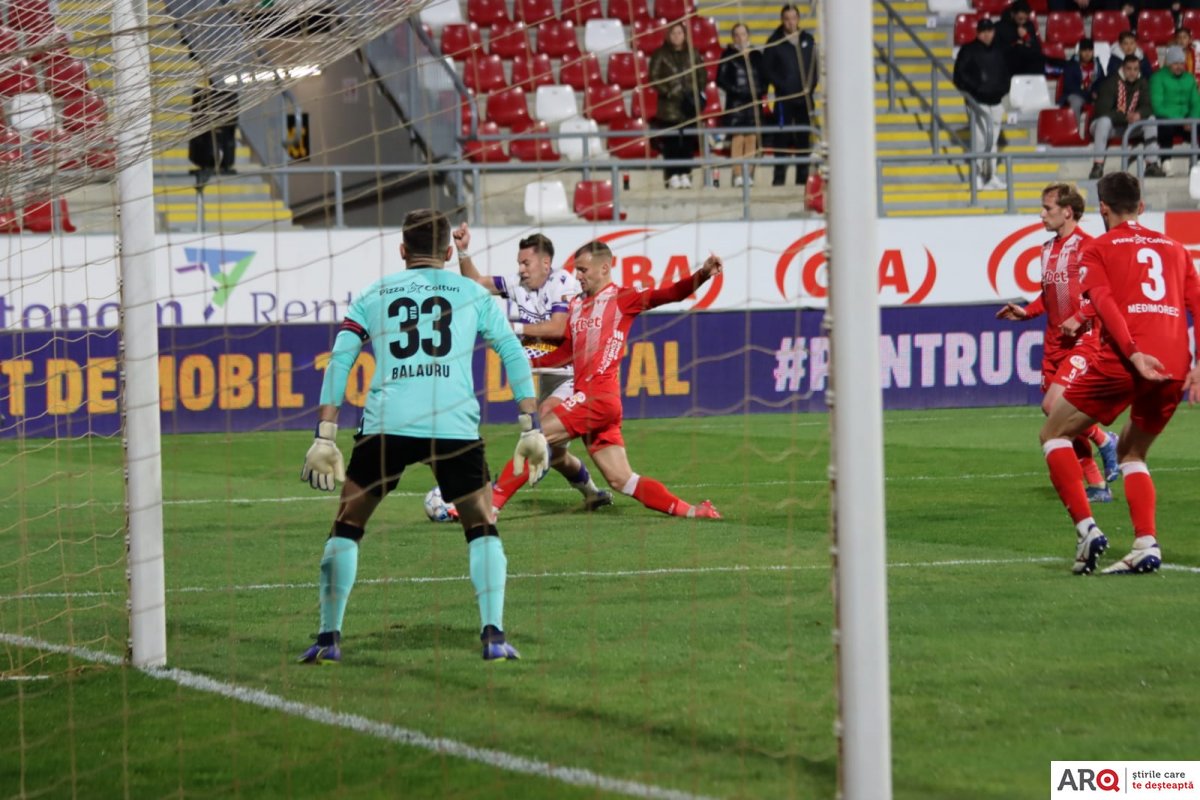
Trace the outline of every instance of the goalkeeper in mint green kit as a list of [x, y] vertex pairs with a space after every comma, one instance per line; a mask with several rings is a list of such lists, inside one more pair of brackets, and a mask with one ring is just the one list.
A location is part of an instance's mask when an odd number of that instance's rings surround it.
[[[549, 450], [539, 425], [529, 362], [505, 315], [488, 292], [473, 281], [442, 269], [451, 256], [449, 220], [438, 211], [422, 208], [405, 217], [401, 253], [407, 268], [366, 287], [350, 308], [336, 338], [322, 386], [316, 437], [307, 454], [301, 477], [315, 488], [330, 491], [343, 481], [339, 508], [321, 560], [319, 581], [320, 627], [317, 640], [298, 660], [311, 664], [339, 662], [343, 617], [357, 571], [358, 552], [367, 522], [387, 492], [395, 489], [406, 466], [428, 463], [447, 501], [455, 503], [468, 545], [469, 572], [480, 609], [484, 660], [512, 660], [520, 657], [502, 633], [507, 561], [492, 514], [491, 485], [479, 431], [480, 412], [472, 376], [472, 354], [479, 335], [501, 356], [519, 408], [520, 433], [514, 463], [527, 467], [532, 481], [542, 477], [549, 465]], [[336, 444], [337, 417], [350, 371], [364, 343], [372, 344], [377, 363], [348, 469]]]

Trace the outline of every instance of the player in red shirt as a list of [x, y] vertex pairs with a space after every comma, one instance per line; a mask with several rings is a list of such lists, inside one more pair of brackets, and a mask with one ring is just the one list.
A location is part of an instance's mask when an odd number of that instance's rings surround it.
[[[569, 305], [567, 326], [563, 342], [554, 350], [530, 361], [533, 368], [550, 368], [574, 364], [575, 394], [541, 416], [542, 429], [552, 448], [552, 456], [577, 462], [578, 457], [554, 447], [581, 436], [589, 453], [610, 486], [651, 509], [675, 516], [720, 519], [720, 515], [708, 500], [695, 506], [676, 497], [661, 482], [635, 473], [629, 464], [621, 431], [622, 409], [617, 371], [634, 317], [650, 308], [684, 300], [714, 275], [720, 274], [723, 264], [719, 256], [710, 256], [695, 274], [661, 289], [641, 291], [616, 285], [611, 278], [613, 255], [608, 245], [594, 240], [578, 249], [574, 255], [575, 273], [583, 291]], [[510, 460], [493, 488], [493, 502], [498, 510], [527, 481], [528, 472], [515, 474]], [[579, 466], [570, 462], [567, 469]]]
[[[1072, 184], [1056, 183], [1043, 189], [1041, 219], [1046, 230], [1056, 235], [1043, 244], [1041, 255], [1041, 294], [1025, 306], [1008, 303], [995, 315], [999, 319], [1018, 321], [1045, 315], [1046, 319], [1042, 366], [1043, 413], [1047, 415], [1078, 372], [1081, 355], [1070, 358], [1074, 350], [1088, 345], [1097, 334], [1094, 306], [1083, 298], [1079, 275], [1079, 260], [1084, 247], [1092, 238], [1077, 226], [1084, 211], [1084, 199]], [[1073, 441], [1073, 447], [1082, 469], [1088, 498], [1091, 502], [1111, 503], [1112, 494], [1106, 483], [1117, 479], [1120, 474], [1117, 463], [1117, 436], [1095, 425]], [[1104, 463], [1103, 476], [1092, 455], [1091, 442], [1096, 444]]]
[[1096, 524], [1080, 480], [1080, 468], [1070, 441], [1098, 420], [1108, 425], [1130, 405], [1130, 418], [1120, 436], [1118, 456], [1135, 537], [1131, 553], [1102, 572], [1106, 574], [1150, 573], [1161, 567], [1161, 551], [1156, 538], [1155, 491], [1145, 460], [1151, 445], [1170, 420], [1185, 391], [1193, 403], [1200, 398], [1200, 366], [1192, 369], [1186, 312], [1200, 320], [1200, 281], [1185, 247], [1162, 234], [1142, 227], [1135, 221], [1144, 209], [1137, 179], [1128, 173], [1117, 172], [1104, 176], [1096, 187], [1107, 232], [1085, 248], [1080, 266], [1084, 293], [1092, 301], [1103, 326], [1097, 345], [1086, 350], [1086, 363], [1049, 414], [1040, 436], [1052, 483], [1077, 527], [1076, 574], [1091, 574], [1109, 542]]

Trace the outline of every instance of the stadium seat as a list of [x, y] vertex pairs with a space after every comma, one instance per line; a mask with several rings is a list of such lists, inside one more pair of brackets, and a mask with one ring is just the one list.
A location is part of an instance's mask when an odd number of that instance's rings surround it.
[[0, 163], [9, 163], [20, 160], [23, 156], [22, 143], [22, 138], [19, 132], [10, 128], [4, 126], [0, 126]]
[[1049, 0], [1028, 0], [1028, 3], [1033, 14], [1040, 14], [1045, 15], [1049, 10]]
[[34, 164], [43, 164], [60, 162], [59, 145], [67, 142], [72, 136], [64, 130], [53, 128], [45, 128], [32, 131], [30, 147]]
[[0, 67], [0, 98], [7, 98], [22, 94], [38, 92], [38, 84], [31, 63], [25, 59], [19, 59]]
[[977, 14], [993, 17], [1001, 16], [1012, 0], [973, 0], [973, 6]]
[[625, 25], [631, 25], [638, 19], [644, 19], [650, 16], [649, 4], [648, 0], [609, 0], [608, 7], [608, 17], [617, 19]]
[[[588, 221], [601, 221], [612, 220], [616, 217], [613, 200], [613, 188], [610, 180], [588, 180], [577, 182], [574, 191], [574, 210], [577, 215]], [[620, 216], [621, 221], [626, 219], [626, 213], [622, 212]]]
[[1052, 60], [1065, 60], [1067, 57], [1067, 50], [1062, 43], [1044, 42], [1041, 47], [1044, 58]]
[[106, 121], [106, 107], [102, 98], [92, 92], [83, 97], [70, 102], [63, 107], [61, 127], [69, 133], [82, 133], [103, 126]]
[[806, 181], [804, 207], [808, 210], [818, 214], [825, 214], [824, 182], [819, 172], [813, 172], [808, 177]]
[[689, 19], [689, 24], [692, 40], [692, 45], [695, 50], [701, 53], [715, 49], [721, 51], [719, 34], [716, 21], [710, 18], [699, 16], [694, 16]]
[[631, 108], [631, 117], [636, 118], [643, 118], [647, 120], [654, 120], [657, 113], [658, 93], [655, 89], [648, 87], [642, 87], [632, 91]]
[[624, 102], [624, 94], [620, 86], [613, 84], [599, 84], [588, 87], [585, 92], [585, 116], [592, 119], [601, 124], [608, 124], [628, 117]]
[[1182, 10], [1180, 27], [1185, 28], [1192, 32], [1194, 37], [1200, 33], [1200, 9], [1192, 8]]
[[19, 94], [12, 97], [7, 104], [7, 122], [14, 128], [23, 132], [55, 127], [53, 100], [48, 94], [37, 92]]
[[[463, 143], [464, 156], [473, 163], [506, 163], [509, 159], [505, 153], [501, 142], [497, 140], [490, 141], [468, 140]], [[481, 135], [496, 135], [500, 133], [498, 124], [489, 121], [480, 125], [477, 132]], [[462, 130], [462, 136], [465, 140], [469, 135], [469, 128], [464, 126]], [[489, 110], [491, 102], [489, 98]]]
[[11, 0], [8, 9], [8, 21], [11, 28], [26, 34], [26, 47], [31, 47], [35, 43], [30, 41], [31, 35], [40, 39], [55, 29], [55, 21], [48, 0]]
[[9, 234], [15, 234], [20, 232], [20, 224], [19, 219], [13, 208], [12, 201], [8, 198], [4, 197], [0, 199], [0, 233]]
[[584, 38], [584, 49], [588, 52], [600, 54], [606, 54], [629, 51], [629, 49], [623, 26], [617, 19], [595, 19], [587, 21]]
[[1156, 46], [1160, 46], [1168, 44], [1174, 36], [1175, 24], [1171, 11], [1166, 9], [1144, 9], [1138, 13], [1136, 29], [1139, 41], [1151, 43]]
[[422, 8], [419, 13], [421, 22], [436, 32], [444, 30], [448, 25], [457, 24], [463, 24], [465, 21], [462, 16], [460, 3], [456, 0], [434, 0], [436, 1]]
[[705, 80], [708, 84], [716, 81], [722, 55], [722, 51], [718, 48], [714, 48], [706, 51], [701, 51], [701, 56], [706, 75]]
[[965, 13], [971, 11], [971, 6], [969, 0], [928, 0], [928, 9], [933, 14], [945, 18], [953, 17], [961, 13]]
[[723, 111], [719, 89], [714, 79], [707, 84], [704, 88], [705, 96], [705, 102], [704, 107], [701, 112], [702, 117], [713, 127], [722, 115]]
[[531, 182], [525, 186], [524, 197], [524, 211], [527, 217], [539, 224], [569, 221], [575, 217], [568, 203], [564, 184], [559, 180]]
[[474, 23], [454, 23], [443, 26], [441, 41], [441, 53], [458, 61], [465, 61], [472, 53], [483, 54], [482, 36], [479, 27]]
[[608, 81], [626, 89], [632, 89], [649, 84], [649, 60], [645, 55], [635, 52], [619, 52], [611, 55], [608, 62]]
[[1065, 48], [1074, 48], [1085, 35], [1084, 23], [1082, 15], [1074, 10], [1065, 12], [1051, 12], [1047, 18], [1045, 38], [1045, 42], [1062, 44]]
[[536, 48], [538, 53], [546, 55], [552, 58], [569, 59], [578, 57], [580, 53], [574, 23], [569, 20], [549, 20], [538, 26]]
[[572, 61], [564, 61], [560, 69], [559, 79], [561, 83], [568, 85], [578, 91], [586, 91], [587, 87], [604, 83], [598, 58], [593, 52], [581, 55]]
[[1092, 17], [1092, 37], [1095, 42], [1113, 43], [1117, 41], [1121, 33], [1130, 29], [1129, 19], [1118, 10], [1097, 10]]
[[953, 32], [953, 46], [957, 48], [974, 41], [976, 37], [976, 32], [979, 16], [973, 13], [960, 14], [955, 17]]
[[85, 158], [86, 165], [89, 169], [98, 170], [114, 170], [116, 165], [115, 140], [107, 140], [89, 150]]
[[[523, 162], [556, 162], [560, 160], [560, 154], [554, 150], [551, 139], [525, 139], [515, 138], [510, 141], [509, 152], [511, 157]], [[549, 128], [546, 123], [540, 121], [521, 133], [549, 133]]]
[[515, 0], [515, 18], [531, 26], [556, 17], [552, 0]]
[[507, 87], [503, 63], [500, 57], [496, 55], [479, 55], [464, 61], [462, 75], [464, 83], [467, 88], [478, 94], [487, 94]]
[[27, 232], [42, 233], [51, 233], [55, 231], [54, 220], [54, 206], [57, 206], [59, 219], [59, 230], [68, 233], [74, 233], [76, 229], [70, 219], [66, 198], [59, 198], [56, 202], [44, 201], [31, 203], [25, 207], [23, 215], [22, 226]]
[[555, 84], [550, 58], [544, 54], [532, 54], [525, 57], [519, 57], [513, 60], [511, 85], [520, 86], [528, 92], [536, 90], [538, 86]]
[[529, 114], [527, 100], [525, 91], [519, 87], [513, 87], [488, 95], [486, 106], [486, 120], [507, 128], [523, 128], [531, 125], [533, 121]]
[[681, 20], [691, 14], [695, 13], [696, 8], [694, 0], [655, 0], [655, 7], [654, 12], [657, 17], [662, 17], [673, 22]]
[[473, 22], [483, 28], [488, 28], [498, 24], [510, 22], [505, 0], [467, 0], [467, 12], [469, 21]]
[[633, 23], [631, 37], [633, 48], [636, 52], [649, 56], [663, 44], [669, 23], [666, 18], [639, 18]]
[[649, 129], [645, 120], [641, 118], [624, 118], [612, 122], [609, 126], [610, 133], [623, 132], [628, 132], [636, 135], [618, 137], [612, 135], [608, 140], [608, 149], [613, 158], [624, 159], [648, 159], [653, 157], [648, 136]]
[[524, 23], [518, 22], [500, 22], [492, 26], [489, 38], [489, 53], [505, 59], [513, 59], [531, 52], [528, 36], [528, 30]]
[[572, 20], [577, 26], [585, 25], [591, 20], [604, 18], [604, 14], [600, 4], [599, 0], [563, 0], [563, 9], [562, 14], [563, 18]]
[[537, 119], [550, 124], [557, 123], [575, 117], [579, 113], [576, 101], [575, 92], [570, 86], [558, 85], [537, 87], [535, 105]]
[[[560, 136], [567, 134], [583, 134], [598, 133], [599, 129], [596, 121], [579, 117], [574, 117], [560, 122], [558, 129]], [[572, 161], [583, 161], [585, 156], [585, 136], [570, 136], [559, 140], [558, 148], [562, 156]], [[597, 159], [604, 153], [604, 146], [599, 136], [586, 136], [586, 158], [591, 159]]]
[[1043, 75], [1017, 75], [1012, 78], [1010, 86], [1009, 103], [1013, 110], [1023, 115], [1031, 115], [1054, 106], [1046, 79]]
[[20, 49], [20, 39], [18, 33], [10, 28], [0, 25], [0, 57], [15, 52]]
[[1039, 144], [1044, 144], [1056, 147], [1075, 147], [1087, 145], [1089, 141], [1079, 135], [1079, 122], [1072, 108], [1048, 108], [1040, 111], [1038, 115], [1037, 126], [1037, 140]]

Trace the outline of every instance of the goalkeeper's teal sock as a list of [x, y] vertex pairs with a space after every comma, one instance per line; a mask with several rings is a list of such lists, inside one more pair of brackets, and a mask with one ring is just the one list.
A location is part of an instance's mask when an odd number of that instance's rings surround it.
[[[494, 526], [479, 526], [468, 532], [469, 542], [469, 571], [480, 609], [481, 626], [493, 625], [499, 630], [503, 630], [503, 616], [507, 563], [502, 544]], [[484, 529], [487, 533], [479, 534]]]
[[341, 631], [345, 612], [350, 593], [356, 578], [359, 546], [356, 540], [339, 536], [332, 536], [327, 540], [320, 566], [319, 593], [320, 609], [320, 632]]

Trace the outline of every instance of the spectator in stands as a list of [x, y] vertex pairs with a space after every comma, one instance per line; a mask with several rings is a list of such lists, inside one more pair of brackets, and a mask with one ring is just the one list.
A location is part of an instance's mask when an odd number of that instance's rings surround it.
[[1093, 11], [1097, 10], [1097, 4], [1093, 3], [1093, 0], [1049, 0], [1048, 9], [1051, 12], [1059, 12], [1074, 11], [1084, 15], [1090, 15]]
[[[987, 17], [978, 22], [975, 40], [963, 46], [956, 57], [953, 76], [955, 86], [982, 106], [984, 119], [969, 107], [972, 153], [996, 153], [1001, 129], [1005, 114], [1003, 99], [1009, 93], [1010, 77], [1007, 55], [995, 42], [995, 24]], [[980, 159], [976, 179], [977, 189], [1005, 189], [1005, 184], [996, 172], [996, 158]]]
[[196, 175], [197, 186], [203, 186], [218, 172], [223, 175], [232, 175], [237, 173], [233, 166], [235, 162], [238, 101], [236, 92], [210, 80], [205, 84], [197, 87], [193, 93], [191, 109], [193, 128], [201, 130], [189, 142], [188, 159], [197, 168], [191, 171]]
[[1032, 74], [1041, 76], [1045, 70], [1045, 62], [1036, 24], [1031, 19], [1031, 10], [1026, 0], [1016, 0], [1006, 10], [1005, 14], [995, 26], [995, 44], [1005, 52], [1008, 59], [1011, 74], [1016, 75]]
[[1120, 72], [1127, 56], [1133, 55], [1139, 58], [1141, 77], [1148, 80], [1153, 73], [1153, 69], [1148, 58], [1143, 55], [1139, 49], [1136, 34], [1130, 31], [1125, 31], [1120, 34], [1117, 48], [1115, 48], [1104, 70], [1105, 76], [1114, 76]]
[[[760, 107], [765, 85], [761, 73], [762, 53], [751, 47], [748, 26], [739, 22], [734, 25], [731, 31], [732, 42], [722, 53], [716, 81], [719, 88], [725, 92], [725, 113], [722, 119], [722, 125], [728, 127], [760, 127]], [[731, 157], [735, 162], [745, 158], [757, 157], [757, 133], [742, 133], [731, 135]], [[742, 164], [734, 167], [733, 185], [738, 188], [744, 182], [753, 185], [753, 166]]]
[[665, 186], [669, 189], [691, 188], [691, 167], [674, 165], [669, 162], [693, 158], [699, 142], [696, 136], [682, 133], [687, 128], [696, 126], [699, 115], [705, 104], [703, 89], [706, 84], [703, 61], [690, 44], [687, 26], [678, 22], [670, 26], [664, 44], [652, 54], [649, 64], [650, 79], [658, 94], [658, 102], [655, 126], [665, 131], [658, 139], [666, 165], [664, 169]]
[[[813, 97], [818, 81], [818, 64], [815, 40], [808, 32], [799, 30], [799, 9], [790, 2], [781, 9], [781, 23], [769, 37], [763, 52], [762, 69], [764, 80], [774, 87], [773, 121], [778, 126], [811, 126]], [[806, 156], [811, 152], [810, 133], [806, 132], [778, 132], [773, 137], [773, 147], [777, 156]], [[786, 184], [787, 164], [774, 167], [773, 185], [780, 186]], [[808, 163], [796, 164], [796, 185], [806, 184], [809, 170]]]
[[[1094, 118], [1090, 126], [1096, 156], [1088, 179], [1098, 179], [1103, 175], [1104, 153], [1110, 137], [1123, 135], [1128, 126], [1141, 120], [1154, 119], [1148, 81], [1141, 76], [1141, 65], [1138, 56], [1131, 54], [1126, 56], [1120, 71], [1108, 78], [1099, 89], [1094, 111]], [[1153, 124], [1139, 129], [1133, 140], [1141, 140], [1147, 149], [1157, 151], [1157, 129]], [[1146, 177], [1165, 177], [1164, 173], [1155, 154], [1147, 154]]]
[[[1167, 124], [1172, 120], [1195, 119], [1200, 118], [1200, 97], [1195, 76], [1186, 70], [1186, 59], [1184, 51], [1178, 45], [1167, 49], [1163, 68], [1156, 71], [1149, 81], [1152, 111], [1155, 118], [1160, 121], [1156, 127], [1160, 150], [1168, 151], [1172, 148], [1174, 137], [1179, 136], [1190, 142], [1190, 128], [1179, 124]], [[1170, 159], [1165, 154], [1161, 159], [1164, 166]]]
[[1100, 64], [1096, 61], [1093, 41], [1089, 38], [1082, 38], [1078, 45], [1078, 54], [1066, 62], [1061, 77], [1062, 96], [1060, 105], [1068, 106], [1074, 111], [1077, 120], [1082, 121], [1082, 109], [1095, 103], [1098, 90], [1105, 77]]
[[1200, 67], [1200, 43], [1194, 42], [1191, 30], [1180, 26], [1175, 33], [1174, 44], [1180, 47], [1185, 55], [1186, 71], [1196, 76]]

